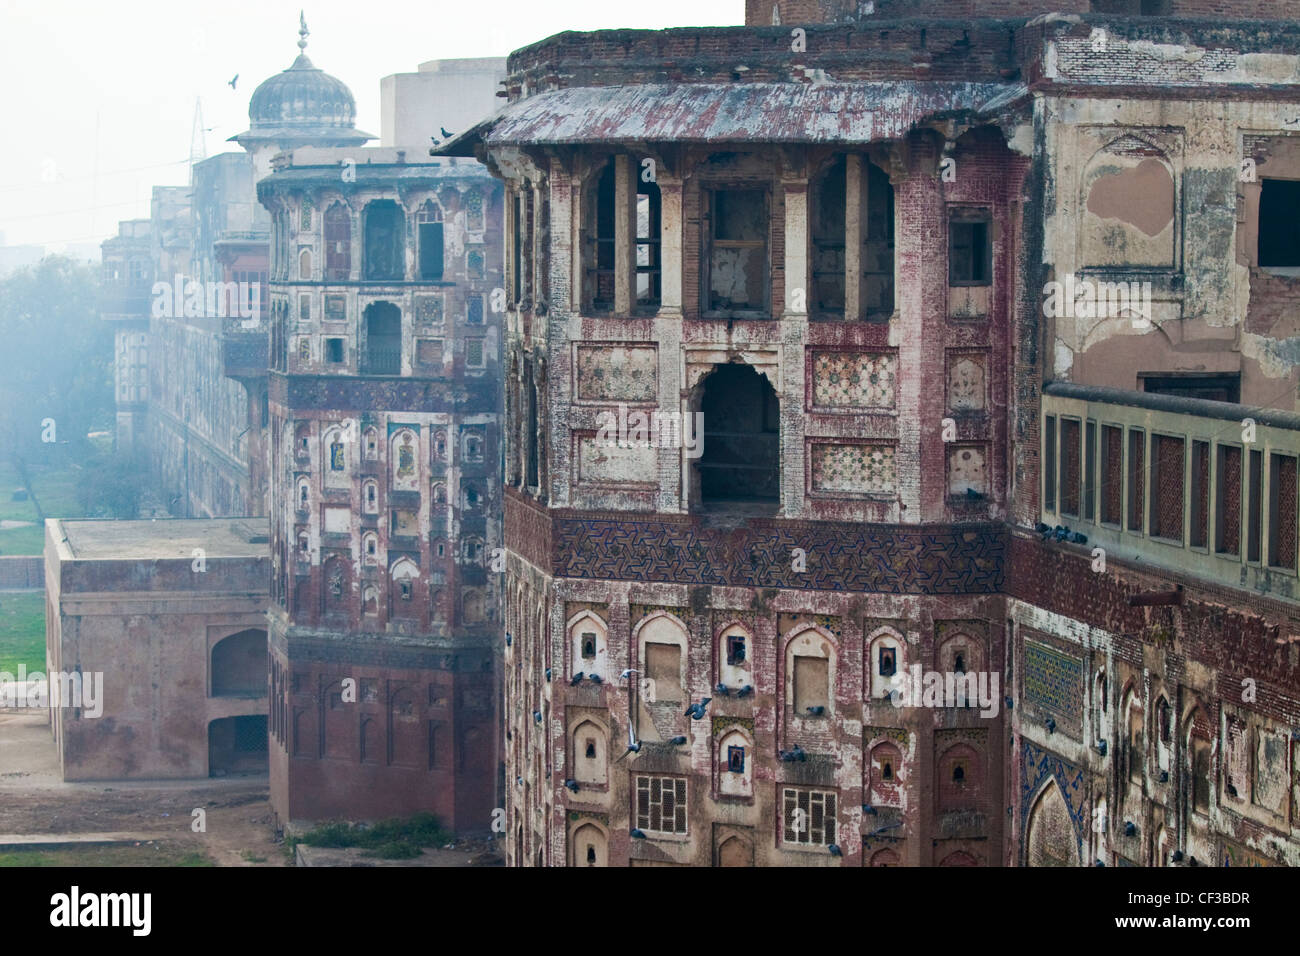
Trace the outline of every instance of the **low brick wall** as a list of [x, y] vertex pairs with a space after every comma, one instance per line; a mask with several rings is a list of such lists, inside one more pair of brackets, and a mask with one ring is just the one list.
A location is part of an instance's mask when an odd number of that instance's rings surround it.
[[44, 557], [38, 556], [0, 556], [0, 589], [23, 589], [44, 590]]

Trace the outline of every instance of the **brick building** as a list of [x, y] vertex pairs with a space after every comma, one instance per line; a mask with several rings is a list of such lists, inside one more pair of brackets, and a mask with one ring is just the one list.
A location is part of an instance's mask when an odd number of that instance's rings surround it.
[[[502, 188], [476, 162], [425, 155], [438, 115], [478, 118], [492, 105], [494, 60], [431, 62], [384, 93], [386, 149], [362, 148], [371, 135], [355, 130], [353, 94], [301, 53], [290, 68], [260, 84], [249, 101], [250, 129], [233, 138], [245, 149], [197, 163], [188, 189], [156, 190], [153, 219], [125, 224], [111, 243], [104, 314], [119, 324], [119, 445], [132, 438], [152, 460], [170, 506], [182, 513], [260, 515], [262, 564], [271, 588], [260, 593], [261, 630], [260, 694], [246, 705], [262, 715], [274, 810], [280, 823], [434, 812], [453, 830], [486, 829], [497, 800], [497, 687], [493, 637], [500, 627], [500, 589], [488, 564], [501, 562], [501, 308], [490, 294], [502, 285]], [[183, 693], [195, 693], [204, 672], [185, 637], [174, 648], [122, 649], [126, 636], [173, 611], [147, 604], [105, 604], [98, 651], [170, 654], [169, 676]], [[110, 522], [81, 525], [106, 561], [118, 539], [126, 550], [145, 547]], [[168, 577], [169, 586], [211, 610], [210, 576]], [[181, 775], [202, 770], [204, 749], [189, 739], [173, 762]], [[95, 773], [129, 775], [129, 738]], [[206, 296], [218, 284], [239, 290], [215, 312]], [[185, 523], [194, 535], [224, 524]], [[189, 309], [191, 281], [205, 299]], [[56, 543], [46, 563], [68, 558]], [[68, 643], [56, 627], [48, 646]], [[128, 611], [141, 620], [108, 620]]]
[[495, 788], [496, 686], [493, 650], [499, 591], [487, 569], [500, 547], [500, 315], [490, 308], [489, 293], [500, 285], [501, 187], [479, 164], [453, 159], [408, 162], [406, 149], [302, 150], [280, 157], [258, 190], [274, 221], [270, 310], [270, 364], [272, 800], [281, 820], [368, 817], [431, 810], [455, 828], [487, 827]]
[[508, 857], [514, 865], [991, 865], [1300, 863], [1300, 686], [1296, 640], [1296, 269], [1291, 160], [1300, 75], [1293, 22], [1225, 24], [1222, 16], [1293, 17], [1295, 3], [1077, 3], [1059, 17], [1037, 2], [754, 2], [744, 28], [562, 33], [511, 56], [505, 109], [441, 149], [482, 158], [506, 183], [505, 760]]
[[51, 519], [46, 524], [45, 569], [48, 673], [81, 674], [83, 682], [101, 674], [93, 707], [50, 707], [51, 726], [63, 780], [178, 779], [243, 772], [267, 772], [266, 608], [269, 567], [264, 524], [238, 519], [179, 519], [159, 521], [90, 521]]

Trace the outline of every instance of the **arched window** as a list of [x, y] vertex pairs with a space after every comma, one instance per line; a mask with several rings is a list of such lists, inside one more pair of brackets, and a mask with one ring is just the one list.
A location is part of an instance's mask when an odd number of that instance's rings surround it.
[[442, 280], [444, 271], [444, 243], [442, 210], [431, 200], [426, 200], [417, 212], [417, 235], [420, 278], [424, 280]]
[[795, 718], [806, 720], [823, 720], [832, 716], [834, 708], [835, 666], [836, 651], [830, 638], [814, 628], [807, 628], [788, 640], [785, 651], [785, 675], [787, 705]]
[[372, 426], [368, 426], [363, 432], [364, 455], [367, 460], [376, 460], [378, 456], [378, 430]]
[[608, 666], [607, 628], [603, 620], [589, 611], [580, 614], [569, 622], [568, 629], [572, 657], [571, 674], [582, 673], [588, 677], [593, 675], [608, 679]]
[[363, 562], [367, 565], [375, 567], [378, 563], [378, 536], [373, 532], [366, 532], [362, 537]]
[[730, 625], [723, 630], [719, 637], [718, 656], [719, 664], [718, 668], [719, 682], [734, 690], [738, 690], [748, 685], [752, 687], [754, 681], [752, 669], [752, 637], [746, 629], [739, 625]]
[[1142, 703], [1131, 686], [1124, 694], [1124, 707], [1126, 735], [1126, 763], [1128, 779], [1135, 783], [1142, 783], [1145, 755], [1145, 748], [1143, 728], [1144, 724], [1144, 713]]
[[685, 695], [687, 650], [689, 646], [689, 638], [685, 627], [679, 619], [666, 613], [651, 617], [637, 627], [636, 636], [638, 644], [639, 674], [650, 681], [656, 701], [681, 701]]
[[867, 783], [868, 801], [872, 806], [893, 807], [901, 806], [902, 790], [902, 753], [893, 742], [882, 742], [872, 748], [869, 755], [867, 769], [868, 778]]
[[336, 202], [326, 211], [324, 218], [325, 268], [325, 281], [349, 281], [351, 271], [351, 214], [344, 204]]
[[747, 508], [777, 509], [780, 500], [779, 400], [769, 380], [746, 364], [719, 365], [700, 385], [698, 410], [703, 416], [703, 450], [695, 465], [700, 506], [707, 509]]
[[379, 509], [378, 502], [378, 485], [376, 481], [372, 479], [367, 479], [363, 484], [363, 511], [367, 514], [377, 514]]
[[312, 280], [312, 255], [310, 249], [305, 249], [300, 252], [299, 259], [299, 279], [308, 281]]
[[393, 200], [376, 200], [367, 204], [364, 211], [364, 243], [363, 250], [364, 278], [368, 281], [401, 280], [405, 278], [405, 241], [406, 221], [402, 208]]
[[403, 556], [394, 562], [390, 569], [389, 615], [398, 618], [417, 619], [420, 615], [421, 605], [420, 597], [421, 593], [420, 574], [418, 566], [410, 557]]
[[982, 809], [982, 758], [976, 750], [967, 744], [957, 744], [944, 751], [939, 761], [938, 772], [939, 808], [941, 812]]
[[[572, 865], [602, 867], [607, 865], [607, 838], [602, 829], [594, 823], [584, 822], [573, 830], [570, 840]], [[522, 849], [522, 841], [516, 841], [517, 852]]]
[[895, 678], [906, 674], [906, 668], [903, 655], [903, 637], [891, 628], [881, 628], [871, 635], [868, 642], [866, 657], [867, 678], [865, 682], [869, 698], [874, 700], [888, 697], [896, 686]]
[[753, 743], [745, 733], [738, 729], [730, 729], [721, 736], [717, 745], [718, 791], [725, 796], [749, 797], [753, 795]]
[[607, 783], [607, 732], [594, 721], [587, 720], [579, 724], [574, 730], [571, 736], [571, 751], [573, 755], [573, 777], [580, 783], [603, 786]]
[[402, 428], [395, 432], [390, 439], [390, 452], [391, 486], [394, 490], [411, 491], [419, 490], [418, 445], [418, 438], [415, 432], [408, 428]]
[[363, 375], [400, 375], [402, 363], [402, 322], [400, 309], [391, 302], [375, 302], [366, 307], [364, 315], [366, 339], [362, 365]]

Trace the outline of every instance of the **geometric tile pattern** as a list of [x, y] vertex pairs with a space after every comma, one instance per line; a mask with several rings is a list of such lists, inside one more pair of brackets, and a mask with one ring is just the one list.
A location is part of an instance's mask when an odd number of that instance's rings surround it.
[[818, 442], [811, 445], [811, 483], [814, 490], [824, 492], [842, 492], [862, 494], [894, 494], [897, 484], [894, 446], [888, 445]]
[[1088, 795], [1084, 771], [1055, 755], [1022, 738], [1021, 827], [1022, 839], [1027, 838], [1026, 825], [1028, 815], [1040, 787], [1050, 776], [1055, 778], [1058, 787], [1065, 800], [1078, 842], [1081, 859], [1083, 851], [1083, 837], [1088, 816]]
[[576, 360], [577, 368], [576, 383], [579, 399], [589, 401], [616, 401], [645, 402], [654, 401], [657, 396], [658, 351], [656, 346], [598, 346], [582, 345], [577, 348]]
[[1080, 727], [1082, 715], [1083, 664], [1081, 660], [1034, 641], [1026, 640], [1024, 644], [1023, 695], [1025, 702], [1045, 711], [1069, 724], [1072, 730]]
[[838, 352], [815, 352], [813, 358], [814, 405], [820, 407], [891, 408], [895, 406], [896, 356], [885, 353]]
[[[558, 577], [723, 586], [931, 594], [995, 593], [1002, 587], [1007, 535], [1000, 525], [908, 526], [753, 518], [746, 527], [731, 529], [706, 526], [693, 516], [643, 518], [611, 513], [571, 516], [553, 511], [550, 527], [550, 565]], [[509, 551], [534, 550], [536, 543], [524, 541], [520, 523], [506, 521]], [[806, 570], [796, 571], [790, 555], [795, 547], [806, 551]], [[542, 529], [533, 525], [535, 537]]]

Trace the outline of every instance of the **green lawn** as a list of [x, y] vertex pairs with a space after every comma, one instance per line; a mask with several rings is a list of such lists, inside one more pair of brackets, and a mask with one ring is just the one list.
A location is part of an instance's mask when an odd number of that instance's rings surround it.
[[[24, 501], [12, 501], [14, 490], [22, 487], [22, 481], [11, 460], [0, 461], [0, 520], [10, 520], [32, 522], [31, 526], [0, 530], [0, 555], [39, 555], [44, 550], [44, 529], [39, 521], [35, 505], [30, 496]], [[38, 462], [28, 464], [34, 490], [47, 517], [83, 517], [83, 512], [77, 500], [77, 490], [80, 483], [87, 479], [82, 469], [74, 465], [45, 465]]]
[[29, 849], [0, 851], [0, 867], [97, 867], [152, 866], [209, 867], [216, 865], [206, 854], [179, 846], [160, 843], [149, 843], [141, 845], [104, 845], [68, 846], [52, 849]]
[[45, 669], [45, 592], [2, 592], [0, 596], [0, 671], [16, 674], [18, 664], [25, 664], [28, 672]]

